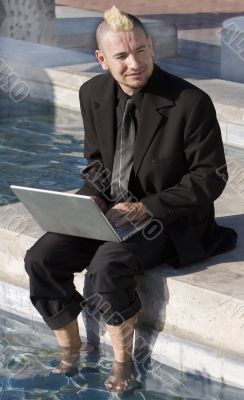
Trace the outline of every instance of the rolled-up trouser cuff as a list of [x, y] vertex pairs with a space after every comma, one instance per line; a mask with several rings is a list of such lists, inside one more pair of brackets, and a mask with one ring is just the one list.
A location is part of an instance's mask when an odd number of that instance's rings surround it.
[[81, 301], [77, 301], [77, 298], [72, 300], [71, 302], [56, 314], [51, 317], [45, 318], [44, 316], [43, 318], [46, 323], [50, 328], [50, 329], [55, 330], [61, 328], [77, 318], [77, 317], [81, 311], [84, 305], [84, 300], [81, 295], [80, 300]]
[[108, 325], [112, 325], [114, 326], [119, 325], [133, 316], [141, 309], [141, 302], [138, 296], [136, 296], [136, 298], [132, 305], [131, 305], [127, 308], [121, 311], [116, 311], [108, 313], [103, 314], [103, 316], [105, 320]]

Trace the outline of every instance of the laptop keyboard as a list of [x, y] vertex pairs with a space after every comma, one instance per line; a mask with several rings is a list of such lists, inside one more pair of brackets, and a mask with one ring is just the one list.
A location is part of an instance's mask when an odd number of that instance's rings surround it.
[[129, 222], [128, 222], [122, 226], [118, 227], [117, 227], [113, 225], [112, 225], [117, 234], [121, 237], [122, 237], [128, 233], [129, 233], [135, 229], [135, 226], [133, 225]]

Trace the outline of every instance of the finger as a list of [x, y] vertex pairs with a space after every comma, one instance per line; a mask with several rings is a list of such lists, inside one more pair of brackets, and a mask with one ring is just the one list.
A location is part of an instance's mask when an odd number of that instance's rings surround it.
[[123, 212], [128, 211], [132, 209], [133, 205], [132, 203], [128, 203], [124, 202], [125, 203], [119, 203], [114, 206], [113, 205], [113, 209], [120, 210]]
[[114, 213], [115, 212], [111, 209], [107, 211], [105, 215], [106, 215], [106, 218], [110, 220], [112, 217]]
[[120, 227], [126, 224], [128, 224], [128, 222], [132, 223], [131, 219], [130, 221], [124, 216], [122, 217], [121, 218], [116, 220], [115, 226], [118, 227]]
[[117, 219], [118, 220], [120, 217], [120, 213], [115, 210], [110, 210], [110, 211], [106, 213], [106, 216], [109, 221], [113, 223], [115, 223]]
[[125, 217], [120, 214], [116, 214], [109, 218], [107, 218], [111, 224], [112, 224], [117, 227], [118, 227], [124, 224], [125, 222]]

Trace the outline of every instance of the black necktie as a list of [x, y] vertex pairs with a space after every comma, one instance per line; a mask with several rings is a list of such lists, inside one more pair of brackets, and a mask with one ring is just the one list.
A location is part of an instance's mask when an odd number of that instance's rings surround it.
[[132, 98], [128, 98], [126, 102], [123, 116], [122, 121], [121, 128], [117, 135], [116, 145], [113, 168], [112, 175], [111, 190], [111, 194], [113, 198], [125, 195], [125, 198], [128, 191], [128, 185], [133, 162], [134, 147], [135, 141], [135, 124], [131, 112], [134, 105]]

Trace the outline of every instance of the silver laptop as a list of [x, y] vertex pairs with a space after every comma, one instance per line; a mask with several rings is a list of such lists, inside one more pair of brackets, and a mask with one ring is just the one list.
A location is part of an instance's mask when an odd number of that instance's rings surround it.
[[19, 186], [11, 185], [11, 188], [42, 229], [46, 231], [107, 241], [120, 242], [126, 240], [147, 225], [148, 221], [144, 221], [139, 224], [134, 225], [129, 222], [121, 227], [115, 227], [109, 222], [92, 197], [68, 193]]

